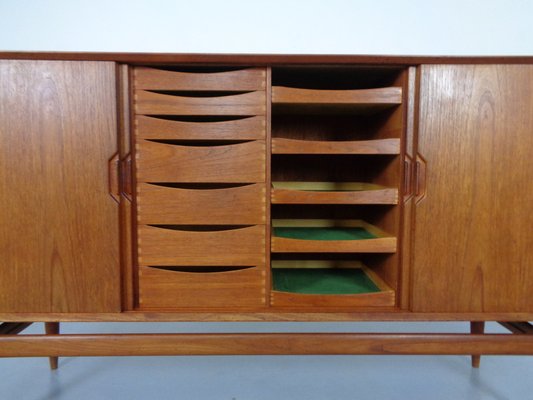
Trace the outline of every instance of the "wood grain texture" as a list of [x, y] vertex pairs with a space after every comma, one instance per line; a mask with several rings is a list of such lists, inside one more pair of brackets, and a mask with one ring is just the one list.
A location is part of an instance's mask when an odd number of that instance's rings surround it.
[[191, 188], [169, 187], [140, 183], [137, 187], [138, 224], [186, 224], [245, 225], [265, 224], [266, 197], [264, 184], [254, 184], [234, 187], [198, 189]]
[[239, 119], [213, 122], [205, 121], [195, 122], [163, 119], [140, 115], [136, 116], [136, 133], [138, 138], [147, 139], [203, 140], [244, 140], [265, 139], [265, 118], [261, 116], [250, 117]]
[[158, 93], [142, 90], [135, 90], [135, 110], [137, 114], [152, 115], [191, 115], [195, 116], [210, 115], [241, 115], [248, 116], [265, 114], [265, 91], [258, 91], [221, 96], [219, 95], [214, 95], [210, 97], [195, 97], [179, 95], [174, 95]]
[[434, 312], [533, 312], [533, 236], [530, 231], [533, 224], [533, 186], [530, 182], [533, 175], [533, 133], [533, 66], [480, 65], [476, 66], [422, 66], [420, 116], [418, 138], [418, 153], [426, 163], [425, 196], [415, 207], [415, 225], [412, 294], [412, 310]]
[[241, 270], [214, 272], [192, 272], [172, 271], [146, 267], [140, 267], [140, 277], [139, 300], [141, 309], [155, 308], [186, 309], [195, 309], [205, 307], [212, 307], [216, 308], [262, 306], [265, 302], [265, 293], [264, 280], [265, 272], [263, 267], [255, 267]]
[[195, 182], [208, 183], [212, 182], [235, 183], [256, 183], [265, 181], [265, 141], [254, 141], [227, 145], [209, 146], [185, 146], [147, 141], [143, 140], [137, 143], [137, 180], [147, 182]]
[[359, 333], [208, 333], [204, 334], [124, 334], [78, 335], [69, 334], [56, 336], [26, 335], [0, 337], [0, 357], [75, 356], [192, 355], [296, 355], [300, 354], [343, 355], [355, 354], [392, 355], [428, 355], [432, 354], [467, 355], [477, 352], [488, 355], [533, 355], [533, 336], [527, 335], [487, 334], [483, 335], [451, 334]]
[[272, 153], [275, 154], [375, 154], [385, 154], [394, 155], [400, 153], [400, 139], [388, 139], [357, 141], [322, 141], [304, 140], [280, 138], [274, 138], [272, 141]]
[[264, 265], [265, 250], [264, 227], [259, 225], [211, 231], [201, 230], [178, 230], [141, 225], [138, 227], [139, 265], [148, 265], [159, 266], [163, 265], [200, 266], [205, 265], [242, 266]]
[[120, 284], [118, 206], [108, 191], [108, 161], [117, 151], [117, 130], [115, 78], [115, 67], [114, 63], [90, 62], [17, 61], [1, 61], [0, 66], [0, 182], [0, 251], [2, 258], [0, 269], [0, 312], [105, 312], [120, 311]]
[[145, 67], [136, 67], [134, 71], [135, 85], [137, 89], [157, 90], [196, 91], [246, 91], [265, 90], [265, 79], [266, 73], [264, 68], [245, 68], [237, 70], [217, 72], [201, 72], [201, 70], [193, 72], [185, 72]]

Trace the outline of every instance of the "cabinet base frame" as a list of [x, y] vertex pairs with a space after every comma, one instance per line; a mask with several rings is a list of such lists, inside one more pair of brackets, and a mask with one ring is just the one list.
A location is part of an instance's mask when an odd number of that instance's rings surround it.
[[[174, 355], [381, 355], [533, 355], [533, 326], [526, 322], [505, 322], [523, 328], [519, 334], [490, 334], [476, 333], [472, 334], [396, 333], [210, 333], [188, 334], [73, 334], [17, 335], [7, 329], [0, 335], [0, 357], [48, 357], [71, 356], [149, 356]], [[0, 328], [7, 326], [4, 322]]]

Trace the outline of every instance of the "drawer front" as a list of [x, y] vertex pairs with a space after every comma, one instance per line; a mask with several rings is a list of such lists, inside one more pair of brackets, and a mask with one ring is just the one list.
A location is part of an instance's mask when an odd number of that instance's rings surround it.
[[194, 272], [179, 270], [167, 270], [149, 267], [140, 267], [139, 276], [139, 303], [141, 308], [165, 308], [169, 309], [186, 308], [258, 307], [265, 305], [264, 271], [256, 267], [218, 272]]
[[160, 227], [141, 225], [138, 228], [138, 246], [139, 264], [147, 266], [218, 266], [256, 266], [265, 264], [265, 226], [229, 227], [228, 229], [207, 231], [203, 229], [194, 228], [171, 229]]
[[217, 146], [188, 146], [169, 144], [143, 140], [138, 143], [137, 152], [137, 175], [138, 181], [151, 182], [199, 182], [252, 183], [265, 181], [265, 141], [257, 141]]
[[246, 225], [265, 224], [266, 190], [263, 184], [253, 184], [233, 187], [219, 188], [191, 189], [182, 186], [172, 187], [141, 183], [137, 189], [138, 222], [140, 224], [175, 224], [208, 224], [231, 225]]
[[246, 140], [265, 139], [266, 133], [266, 127], [265, 118], [259, 116], [220, 121], [211, 122], [207, 120], [195, 122], [187, 121], [177, 121], [140, 115], [136, 117], [136, 130], [138, 139], [164, 139], [187, 140]]
[[248, 68], [230, 71], [214, 72], [203, 72], [200, 70], [193, 72], [184, 72], [161, 69], [146, 67], [136, 67], [134, 73], [134, 80], [136, 89], [159, 90], [166, 90], [187, 91], [192, 90], [215, 91], [246, 91], [265, 90], [266, 82], [266, 72], [264, 68]]
[[249, 116], [256, 115], [265, 115], [266, 107], [266, 97], [264, 91], [258, 91], [246, 93], [240, 93], [222, 96], [204, 97], [187, 96], [157, 93], [143, 90], [135, 90], [135, 110], [137, 114], [154, 115], [193, 115], [197, 116], [208, 115], [245, 115]]

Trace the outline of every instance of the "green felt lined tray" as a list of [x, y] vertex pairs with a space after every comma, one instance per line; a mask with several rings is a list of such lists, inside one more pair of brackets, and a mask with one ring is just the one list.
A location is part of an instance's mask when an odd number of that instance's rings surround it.
[[285, 253], [298, 252], [333, 252], [337, 253], [348, 252], [385, 253], [395, 253], [397, 245], [396, 238], [389, 235], [375, 226], [360, 220], [346, 220], [278, 219], [272, 219], [272, 230], [271, 251]]
[[378, 238], [363, 227], [273, 227], [273, 235], [277, 237], [305, 240], [360, 240]]
[[343, 268], [304, 268], [300, 269], [294, 268], [275, 268], [272, 270], [273, 282], [273, 289], [277, 291], [306, 294], [358, 294], [379, 292], [380, 290], [376, 285], [365, 273], [362, 269], [358, 268], [353, 269]]
[[295, 190], [302, 191], [335, 192], [364, 191], [385, 189], [385, 187], [379, 185], [360, 182], [330, 182], [300, 181], [280, 181], [272, 183], [273, 188], [278, 189]]

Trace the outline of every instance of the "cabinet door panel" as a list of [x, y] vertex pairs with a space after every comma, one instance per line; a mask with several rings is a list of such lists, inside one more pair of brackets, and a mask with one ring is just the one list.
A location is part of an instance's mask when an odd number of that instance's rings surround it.
[[412, 307], [413, 311], [442, 312], [533, 312], [533, 214], [531, 210], [533, 203], [533, 66], [517, 65], [445, 65], [422, 66], [421, 73], [418, 154], [425, 163], [425, 197], [419, 199], [415, 207], [415, 232], [412, 295]]
[[37, 61], [0, 61], [0, 240], [0, 312], [107, 312], [120, 310], [119, 254], [118, 233], [118, 206], [109, 193], [108, 168], [109, 160], [117, 150], [115, 63], [90, 62]]

